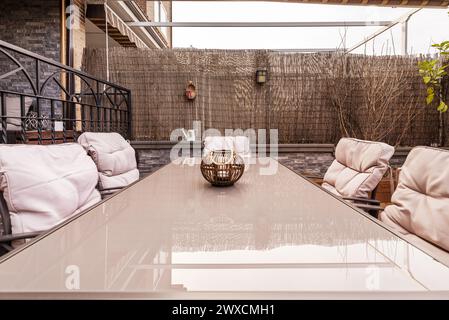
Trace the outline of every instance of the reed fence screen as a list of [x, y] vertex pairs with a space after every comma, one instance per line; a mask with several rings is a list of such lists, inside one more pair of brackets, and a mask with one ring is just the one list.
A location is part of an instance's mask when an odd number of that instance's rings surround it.
[[[109, 80], [132, 90], [133, 139], [138, 140], [164, 141], [169, 139], [171, 131], [178, 128], [191, 129], [193, 121], [201, 121], [202, 129], [215, 128], [223, 132], [227, 129], [279, 129], [279, 143], [335, 143], [343, 136], [382, 141], [395, 145], [412, 146], [416, 145], [447, 144], [444, 126], [448, 115], [440, 115], [436, 108], [425, 104], [425, 89], [418, 72], [418, 57], [348, 55], [324, 53], [313, 54], [287, 53], [265, 50], [220, 50], [174, 49], [152, 50], [129, 48], [110, 48], [109, 53]], [[106, 78], [106, 49], [85, 49], [84, 70], [100, 78]], [[185, 90], [190, 80], [196, 86], [197, 96], [195, 100], [187, 100]], [[268, 73], [267, 83], [263, 84], [256, 83], [256, 72], [260, 69], [266, 69]]]

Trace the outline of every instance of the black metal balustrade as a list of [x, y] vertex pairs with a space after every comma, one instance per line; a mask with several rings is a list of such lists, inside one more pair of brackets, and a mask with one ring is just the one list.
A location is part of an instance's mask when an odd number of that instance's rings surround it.
[[131, 130], [131, 92], [127, 89], [109, 82], [98, 79], [85, 73], [0, 40], [0, 143], [21, 143], [50, 144], [75, 141], [80, 134], [86, 131], [101, 132], [117, 132], [130, 140]]

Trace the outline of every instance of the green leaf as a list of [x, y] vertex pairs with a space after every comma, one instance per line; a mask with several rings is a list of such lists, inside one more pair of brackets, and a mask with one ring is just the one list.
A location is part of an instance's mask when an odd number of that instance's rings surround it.
[[427, 84], [431, 81], [431, 77], [429, 76], [424, 76], [423, 79], [425, 84]]
[[441, 101], [437, 109], [438, 111], [442, 112], [442, 113], [447, 111], [448, 109], [448, 105], [443, 101]]
[[431, 104], [434, 99], [435, 95], [433, 92], [429, 94], [428, 94], [426, 98], [426, 102], [428, 105]]
[[429, 65], [429, 61], [422, 61], [418, 63], [419, 68], [423, 70], [427, 70]]

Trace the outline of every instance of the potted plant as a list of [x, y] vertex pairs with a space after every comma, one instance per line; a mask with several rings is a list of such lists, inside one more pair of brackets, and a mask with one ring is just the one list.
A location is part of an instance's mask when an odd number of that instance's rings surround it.
[[441, 147], [444, 143], [444, 119], [442, 115], [444, 113], [448, 110], [449, 101], [447, 96], [448, 92], [448, 74], [447, 69], [449, 66], [447, 57], [449, 54], [449, 41], [444, 41], [440, 43], [433, 44], [432, 47], [436, 48], [439, 54], [436, 59], [426, 60], [419, 62], [419, 72], [423, 79], [424, 83], [426, 86], [426, 103], [429, 105], [437, 99], [437, 109], [440, 113], [439, 118], [439, 144]]
[[437, 110], [441, 112], [446, 112], [448, 109], [448, 103], [444, 86], [442, 81], [448, 74], [446, 70], [449, 65], [446, 56], [449, 55], [449, 41], [445, 41], [431, 45], [438, 50], [439, 56], [438, 58], [431, 60], [427, 60], [419, 62], [419, 73], [422, 77], [425, 84], [427, 92], [426, 103], [431, 104], [437, 97], [438, 101], [438, 105]]
[[[439, 102], [437, 110], [441, 112], [446, 112], [448, 109], [448, 103], [446, 100], [444, 89], [442, 85], [442, 81], [447, 74], [446, 69], [449, 65], [444, 63], [448, 62], [444, 59], [436, 58], [438, 59], [427, 60], [419, 62], [419, 70], [420, 74], [423, 78], [423, 80], [426, 85], [427, 92], [426, 103], [429, 104], [433, 102], [436, 96], [438, 98]], [[438, 44], [431, 45], [438, 50], [440, 55], [444, 56], [449, 55], [449, 41], [445, 41]]]

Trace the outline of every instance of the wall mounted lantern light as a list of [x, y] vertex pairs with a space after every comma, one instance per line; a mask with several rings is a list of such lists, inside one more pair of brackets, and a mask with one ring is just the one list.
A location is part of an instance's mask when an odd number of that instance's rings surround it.
[[267, 80], [267, 71], [266, 69], [256, 70], [256, 81], [258, 84], [262, 84], [266, 82]]

